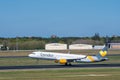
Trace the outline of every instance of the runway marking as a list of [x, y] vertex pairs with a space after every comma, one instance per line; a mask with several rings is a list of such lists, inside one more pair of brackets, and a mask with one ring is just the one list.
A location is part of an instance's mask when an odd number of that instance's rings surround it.
[[99, 77], [107, 76], [111, 76], [107, 74], [84, 74], [80, 75], [82, 74], [78, 74], [76, 75], [70, 75], [58, 76], [61, 77], [77, 77], [80, 76], [87, 77], [91, 76], [89, 77], [94, 77], [99, 76], [97, 77], [101, 76]]

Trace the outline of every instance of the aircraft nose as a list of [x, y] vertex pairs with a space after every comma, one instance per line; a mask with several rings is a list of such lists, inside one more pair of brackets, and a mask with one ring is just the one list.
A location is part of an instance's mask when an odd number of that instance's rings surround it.
[[33, 57], [34, 55], [33, 54], [29, 54], [28, 57]]

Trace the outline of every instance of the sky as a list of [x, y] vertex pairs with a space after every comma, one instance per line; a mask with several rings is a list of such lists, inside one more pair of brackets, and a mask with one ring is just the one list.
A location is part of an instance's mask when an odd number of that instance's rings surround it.
[[96, 33], [99, 33], [100, 36], [104, 36], [108, 35], [109, 36], [116, 35], [120, 36], [120, 0], [0, 0], [0, 37], [25, 37], [23, 36], [29, 37], [33, 36], [38, 37], [49, 37], [52, 35], [56, 35], [59, 37], [87, 37], [92, 36]]

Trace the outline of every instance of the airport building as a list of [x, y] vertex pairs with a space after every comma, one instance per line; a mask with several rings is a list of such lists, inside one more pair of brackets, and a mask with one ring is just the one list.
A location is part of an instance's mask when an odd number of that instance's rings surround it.
[[110, 47], [110, 49], [120, 49], [120, 43], [109, 43]]
[[71, 44], [73, 45], [69, 45], [69, 49], [73, 50], [82, 49], [93, 49], [92, 45], [84, 44]]
[[67, 44], [55, 43], [50, 43], [45, 45], [45, 50], [67, 50]]
[[9, 50], [9, 47], [6, 46], [6, 47], [2, 45], [0, 45], [0, 50]]
[[0, 50], [2, 50], [3, 45], [0, 45]]

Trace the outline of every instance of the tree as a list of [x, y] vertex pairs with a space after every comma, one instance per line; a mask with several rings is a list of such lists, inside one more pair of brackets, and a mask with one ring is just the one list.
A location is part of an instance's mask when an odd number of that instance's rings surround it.
[[99, 42], [100, 38], [99, 33], [95, 33], [95, 35], [91, 38], [94, 40], [98, 40]]

